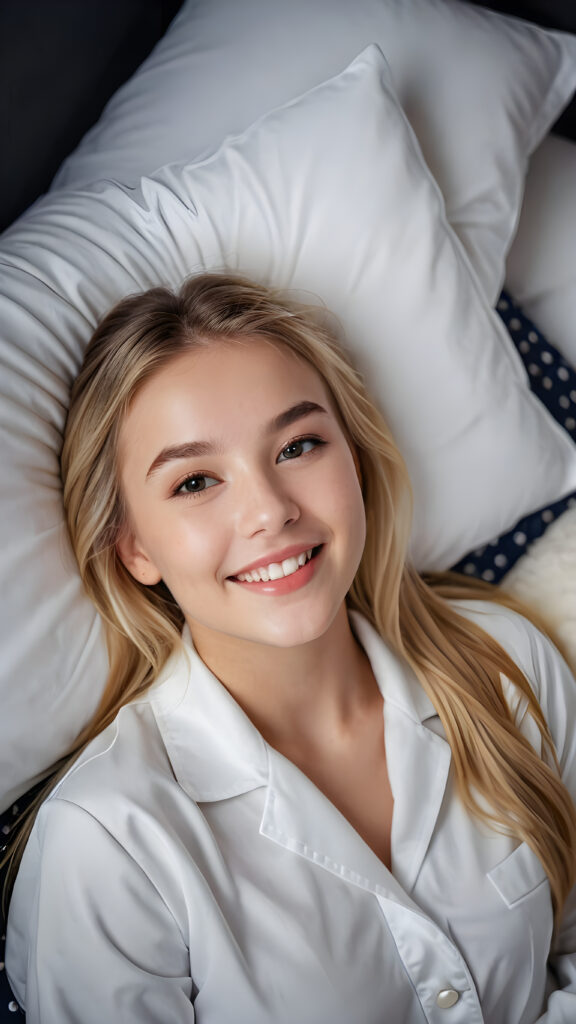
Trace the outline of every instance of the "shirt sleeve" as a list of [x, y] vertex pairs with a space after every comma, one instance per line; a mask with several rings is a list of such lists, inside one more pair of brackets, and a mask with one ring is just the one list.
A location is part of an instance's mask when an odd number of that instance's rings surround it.
[[[99, 1024], [120, 1020], [124, 1024], [188, 1024], [195, 1020], [188, 948], [177, 923], [151, 880], [117, 840], [83, 808], [60, 799], [51, 799], [42, 809], [18, 876], [15, 902], [23, 909], [9, 925], [7, 967], [14, 965], [14, 988], [25, 1007], [28, 1024]], [[28, 961], [19, 978], [19, 966]]]
[[[576, 682], [569, 668], [551, 642], [535, 629], [532, 635], [532, 658], [539, 700], [548, 723], [555, 745], [564, 782], [576, 804]], [[549, 960], [551, 993], [548, 999], [546, 1010], [535, 1024], [572, 1024], [576, 1019], [576, 885], [568, 897]]]

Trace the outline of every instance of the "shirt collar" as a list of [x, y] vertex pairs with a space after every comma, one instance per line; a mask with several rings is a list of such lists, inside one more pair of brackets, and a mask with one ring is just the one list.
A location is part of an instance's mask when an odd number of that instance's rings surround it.
[[151, 692], [151, 704], [175, 775], [182, 788], [197, 802], [212, 801], [229, 798], [266, 784], [269, 780], [267, 743], [236, 701], [202, 661], [192, 645], [189, 633], [185, 630], [182, 647], [172, 655]]
[[[152, 707], [175, 775], [182, 788], [197, 802], [226, 799], [268, 784], [269, 778], [269, 747], [260, 733], [236, 701], [202, 661], [193, 646], [189, 632], [186, 627], [181, 648], [174, 652], [146, 698]], [[412, 670], [389, 649], [373, 627], [359, 613], [351, 612], [350, 616], [354, 632], [367, 655], [384, 700], [396, 706], [415, 722], [420, 723], [436, 715], [435, 709]]]
[[393, 704], [405, 713], [416, 722], [422, 723], [431, 718], [437, 717], [437, 712], [432, 702], [423, 688], [415, 673], [403, 659], [389, 648], [373, 626], [359, 613], [352, 611], [349, 614], [354, 633], [369, 659], [376, 680], [385, 702]]

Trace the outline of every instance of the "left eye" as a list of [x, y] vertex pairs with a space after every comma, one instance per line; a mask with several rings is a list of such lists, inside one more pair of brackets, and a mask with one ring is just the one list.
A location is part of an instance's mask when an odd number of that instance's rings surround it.
[[175, 493], [182, 495], [195, 495], [220, 482], [216, 478], [211, 477], [206, 474], [195, 474], [185, 479], [178, 487]]
[[278, 458], [278, 462], [297, 458], [325, 442], [310, 437], [293, 441], [282, 450]]

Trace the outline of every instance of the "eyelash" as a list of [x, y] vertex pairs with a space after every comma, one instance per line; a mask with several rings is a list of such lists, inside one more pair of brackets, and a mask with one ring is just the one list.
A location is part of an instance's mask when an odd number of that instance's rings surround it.
[[[199, 471], [194, 473], [189, 474], [176, 484], [172, 492], [172, 497], [180, 497], [186, 499], [190, 498], [195, 499], [203, 495], [208, 488], [204, 487], [200, 490], [195, 492], [190, 491], [188, 492], [181, 491], [185, 484], [192, 480], [207, 479], [220, 481], [211, 474], [205, 471]], [[279, 454], [281, 455], [288, 450], [291, 446], [308, 442], [312, 442], [315, 446], [308, 452], [304, 452], [300, 455], [295, 457], [296, 459], [300, 458], [304, 455], [311, 455], [319, 448], [324, 446], [328, 443], [317, 436], [311, 435], [303, 435], [305, 436], [296, 437], [283, 446]], [[281, 460], [281, 462], [291, 461], [290, 457]], [[275, 462], [279, 464], [279, 457]]]

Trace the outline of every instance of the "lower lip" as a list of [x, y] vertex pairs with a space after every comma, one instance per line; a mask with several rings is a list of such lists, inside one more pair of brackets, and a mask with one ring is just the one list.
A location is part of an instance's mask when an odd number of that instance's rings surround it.
[[271, 596], [279, 596], [291, 593], [306, 585], [312, 578], [316, 571], [318, 562], [324, 550], [322, 546], [320, 551], [294, 573], [276, 580], [253, 582], [242, 581], [235, 579], [233, 583], [256, 593]]

